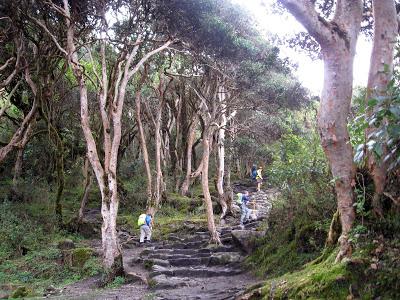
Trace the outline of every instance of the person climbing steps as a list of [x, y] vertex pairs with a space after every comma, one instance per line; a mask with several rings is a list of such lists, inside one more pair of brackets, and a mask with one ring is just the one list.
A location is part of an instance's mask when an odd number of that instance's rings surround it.
[[140, 229], [140, 245], [142, 245], [146, 240], [146, 242], [150, 242], [151, 241], [152, 229], [153, 219], [151, 214], [149, 213], [147, 214], [141, 214], [138, 219], [138, 225]]
[[261, 190], [261, 186], [263, 181], [262, 172], [262, 167], [260, 166], [257, 171], [256, 179], [257, 181], [257, 191], [259, 192]]
[[251, 211], [247, 206], [250, 199], [249, 192], [247, 191], [245, 191], [243, 195], [242, 193], [241, 200], [241, 214], [240, 225], [243, 229], [244, 223], [248, 221], [250, 217]]

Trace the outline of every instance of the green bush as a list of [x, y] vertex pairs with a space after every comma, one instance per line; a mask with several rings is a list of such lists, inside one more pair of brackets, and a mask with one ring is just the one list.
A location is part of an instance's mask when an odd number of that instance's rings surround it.
[[15, 212], [14, 208], [10, 202], [6, 201], [0, 204], [0, 235], [2, 238], [2, 242], [0, 245], [0, 262], [3, 260], [13, 256], [18, 256], [24, 253], [25, 251], [37, 249], [48, 240], [41, 226], [34, 222], [29, 218], [25, 216], [20, 216]]

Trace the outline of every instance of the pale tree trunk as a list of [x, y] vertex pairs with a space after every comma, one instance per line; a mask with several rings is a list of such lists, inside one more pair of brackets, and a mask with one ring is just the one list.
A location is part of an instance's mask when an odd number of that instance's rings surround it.
[[342, 247], [339, 256], [339, 260], [344, 256], [351, 255], [351, 249], [348, 240], [349, 233], [352, 227], [355, 216], [353, 204], [353, 189], [355, 170], [353, 162], [353, 153], [347, 129], [347, 119], [350, 107], [350, 101], [352, 93], [352, 75], [353, 55], [349, 55], [343, 48], [332, 50], [324, 52], [325, 73], [324, 88], [322, 94], [321, 103], [318, 122], [322, 145], [330, 163], [332, 174], [335, 180], [335, 187], [337, 195], [338, 207], [342, 228], [342, 235], [340, 241]]
[[218, 134], [217, 153], [218, 161], [217, 159], [218, 164], [217, 171], [217, 189], [219, 201], [222, 209], [222, 212], [220, 217], [221, 219], [225, 218], [228, 209], [224, 194], [224, 184], [225, 162], [225, 129], [227, 124], [226, 109], [226, 105], [225, 100], [226, 94], [224, 86], [221, 84], [218, 88], [218, 96], [220, 104], [221, 110], [221, 121], [219, 126]]
[[80, 207], [78, 214], [78, 218], [77, 222], [78, 224], [83, 222], [84, 216], [84, 210], [85, 210], [92, 184], [93, 180], [92, 179], [92, 173], [90, 169], [88, 157], [85, 157], [83, 169], [83, 173], [84, 179], [83, 183], [84, 189], [83, 194], [81, 198], [81, 202]]
[[[149, 206], [148, 211], [153, 214], [158, 210], [163, 189], [163, 178], [161, 162], [161, 145], [162, 147], [161, 138], [161, 130], [162, 112], [164, 105], [165, 100], [162, 94], [159, 104], [155, 122], [155, 151], [156, 173], [156, 177], [154, 191], [153, 200], [150, 207]], [[161, 81], [160, 84], [161, 86]]]
[[338, 208], [342, 227], [342, 233], [340, 239], [340, 250], [336, 258], [339, 262], [343, 257], [351, 255], [352, 249], [349, 240], [349, 235], [355, 216], [353, 204], [354, 197], [353, 192], [355, 169], [353, 162], [353, 152], [349, 140], [349, 136], [347, 128], [347, 120], [350, 108], [352, 94], [353, 64], [357, 39], [361, 24], [362, 12], [362, 0], [345, 0], [337, 1], [333, 21], [324, 20], [316, 11], [313, 3], [307, 0], [298, 1], [292, 0], [280, 0], [284, 5], [310, 33], [321, 46], [325, 68], [324, 75], [324, 82], [319, 113], [318, 123], [322, 146], [328, 159], [335, 182]]
[[210, 145], [210, 136], [211, 136], [209, 127], [204, 129], [202, 145], [203, 145], [202, 167], [201, 178], [202, 189], [204, 197], [204, 201], [206, 210], [207, 220], [208, 229], [210, 233], [212, 243], [221, 244], [220, 238], [215, 226], [213, 209], [211, 197], [209, 190], [208, 173], [209, 167]]
[[186, 166], [186, 175], [181, 187], [181, 195], [183, 196], [187, 196], [188, 194], [191, 176], [192, 166], [192, 147], [195, 139], [196, 133], [197, 122], [197, 118], [195, 118], [192, 122], [189, 128], [189, 135], [187, 145]]
[[[392, 77], [393, 71], [394, 47], [396, 43], [397, 31], [398, 25], [395, 4], [394, 0], [373, 0], [374, 29], [374, 42], [371, 57], [371, 61], [368, 80], [366, 102], [373, 98], [387, 96], [387, 86]], [[368, 160], [368, 168], [372, 176], [374, 182], [375, 190], [372, 202], [374, 213], [378, 216], [383, 217], [383, 214], [380, 199], [384, 191], [386, 180], [387, 165], [383, 160], [384, 154], [379, 161], [370, 151], [367, 158]], [[366, 138], [381, 128], [366, 128]]]
[[143, 126], [141, 116], [141, 92], [139, 89], [136, 93], [135, 101], [136, 107], [136, 121], [138, 126], [140, 145], [146, 173], [147, 180], [146, 191], [148, 201], [150, 201], [152, 197], [152, 178], [150, 165], [149, 156], [147, 148], [147, 144]]
[[[84, 68], [80, 62], [74, 39], [74, 26], [70, 12], [68, 0], [63, 0], [63, 9], [51, 3], [52, 7], [58, 11], [63, 10], [67, 31], [67, 50], [59, 48], [68, 58], [68, 62], [78, 82], [80, 92], [81, 120], [82, 128], [87, 145], [87, 154], [98, 183], [102, 198], [101, 212], [103, 220], [102, 229], [102, 240], [103, 262], [108, 274], [105, 283], [110, 281], [116, 276], [123, 274], [122, 254], [117, 232], [116, 221], [119, 206], [117, 176], [118, 152], [121, 140], [121, 119], [127, 85], [131, 78], [151, 56], [167, 48], [173, 41], [167, 41], [161, 46], [147, 53], [134, 65], [133, 64], [139, 52], [142, 37], [139, 35], [128, 52], [121, 52], [121, 56], [114, 67], [115, 71], [112, 84], [110, 85], [108, 81], [106, 54], [106, 36], [100, 40], [101, 75], [97, 74], [96, 69], [92, 68], [97, 78], [99, 106], [103, 129], [103, 139], [104, 159], [102, 164], [97, 150], [96, 143], [90, 125], [90, 121], [87, 90], [87, 86], [85, 81]], [[101, 35], [108, 30], [103, 8]], [[108, 94], [111, 85], [113, 93]]]

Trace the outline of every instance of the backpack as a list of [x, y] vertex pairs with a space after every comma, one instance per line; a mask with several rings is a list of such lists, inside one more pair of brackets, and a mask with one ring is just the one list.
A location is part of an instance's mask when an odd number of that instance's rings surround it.
[[242, 204], [242, 200], [243, 194], [242, 193], [238, 193], [237, 195], [236, 204], [240, 206]]
[[146, 224], [146, 216], [148, 215], [144, 214], [141, 214], [138, 219], [138, 223], [137, 223], [139, 227]]

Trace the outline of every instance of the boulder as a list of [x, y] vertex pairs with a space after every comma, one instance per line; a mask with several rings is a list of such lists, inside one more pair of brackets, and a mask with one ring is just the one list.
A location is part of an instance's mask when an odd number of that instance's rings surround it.
[[147, 285], [148, 283], [148, 282], [145, 276], [142, 275], [134, 272], [127, 272], [125, 275], [125, 283], [137, 283], [135, 282], [143, 283]]
[[241, 261], [242, 261], [243, 256], [236, 252], [224, 252], [220, 253], [213, 253], [209, 260], [209, 264], [210, 266], [219, 265], [224, 265], [232, 263], [237, 263]]
[[173, 289], [175, 288], [189, 286], [188, 282], [184, 279], [186, 278], [174, 277], [170, 277], [163, 274], [155, 276], [153, 278], [149, 280], [149, 287], [155, 289]]
[[238, 246], [244, 251], [249, 254], [253, 252], [255, 248], [257, 239], [262, 237], [265, 236], [265, 231], [243, 230], [234, 230], [230, 233], [232, 234], [232, 239], [237, 246]]
[[94, 256], [94, 252], [93, 249], [89, 248], [77, 248], [73, 249], [67, 250], [62, 251], [62, 258], [63, 264], [70, 266], [68, 267], [73, 267], [77, 268], [82, 269], [85, 264], [90, 258]]

